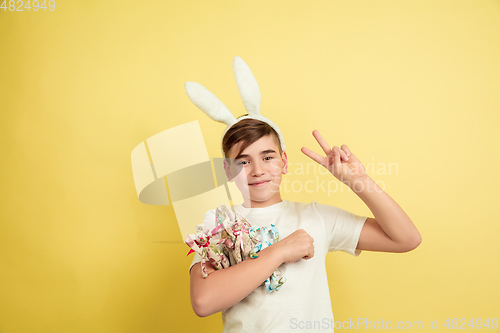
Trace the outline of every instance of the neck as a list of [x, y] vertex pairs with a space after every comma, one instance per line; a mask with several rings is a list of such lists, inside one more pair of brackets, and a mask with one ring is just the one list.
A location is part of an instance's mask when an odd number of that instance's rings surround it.
[[267, 200], [263, 201], [256, 201], [249, 198], [244, 197], [244, 201], [242, 205], [245, 208], [264, 208], [279, 203], [283, 201], [280, 196], [278, 191], [277, 195]]

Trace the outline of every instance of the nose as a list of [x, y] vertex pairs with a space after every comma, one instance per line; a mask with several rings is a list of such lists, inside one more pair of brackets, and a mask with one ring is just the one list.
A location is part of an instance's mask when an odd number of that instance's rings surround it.
[[263, 166], [260, 163], [256, 162], [258, 163], [253, 163], [253, 165], [251, 171], [251, 175], [256, 177], [260, 177], [261, 176], [265, 173], [264, 170]]

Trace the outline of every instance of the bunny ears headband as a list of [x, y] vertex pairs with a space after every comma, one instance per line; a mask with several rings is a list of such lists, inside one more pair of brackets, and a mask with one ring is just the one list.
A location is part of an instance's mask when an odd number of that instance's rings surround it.
[[[241, 120], [249, 118], [259, 120], [267, 123], [277, 132], [281, 145], [282, 151], [285, 151], [285, 145], [283, 137], [279, 128], [272, 121], [260, 114], [261, 94], [258, 84], [253, 74], [248, 66], [239, 56], [235, 56], [232, 64], [236, 82], [238, 89], [248, 115], [237, 119], [232, 113], [216, 96], [203, 86], [196, 82], [185, 82], [185, 89], [191, 101], [200, 109], [212, 119], [227, 125], [222, 137], [223, 138], [227, 131], [235, 124]], [[221, 140], [221, 150], [222, 148], [222, 138]], [[224, 153], [222, 149], [222, 157]]]

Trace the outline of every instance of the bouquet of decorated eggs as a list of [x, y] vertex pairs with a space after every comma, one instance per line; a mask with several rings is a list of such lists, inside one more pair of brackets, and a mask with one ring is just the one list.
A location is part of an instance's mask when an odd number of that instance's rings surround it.
[[[218, 270], [235, 265], [249, 258], [256, 258], [259, 251], [279, 241], [279, 234], [277, 228], [272, 224], [266, 227], [252, 227], [248, 221], [240, 215], [231, 211], [226, 205], [222, 205], [216, 208], [216, 215], [215, 228], [211, 231], [206, 225], [201, 224], [196, 227], [196, 234], [191, 234], [186, 238], [185, 242], [191, 249], [188, 254], [196, 252], [201, 256], [201, 271], [204, 278], [208, 276], [205, 264], [207, 260]], [[286, 279], [277, 268], [272, 274], [262, 285], [265, 285], [267, 294], [276, 289], [277, 292]]]

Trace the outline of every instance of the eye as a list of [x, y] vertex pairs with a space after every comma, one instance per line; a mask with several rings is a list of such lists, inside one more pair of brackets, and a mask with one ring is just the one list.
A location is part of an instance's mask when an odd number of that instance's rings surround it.
[[265, 157], [265, 160], [267, 158], [272, 159], [274, 157], [270, 156], [266, 156], [268, 157]]
[[239, 165], [243, 165], [241, 164], [246, 163], [246, 161], [240, 161], [236, 164]]

